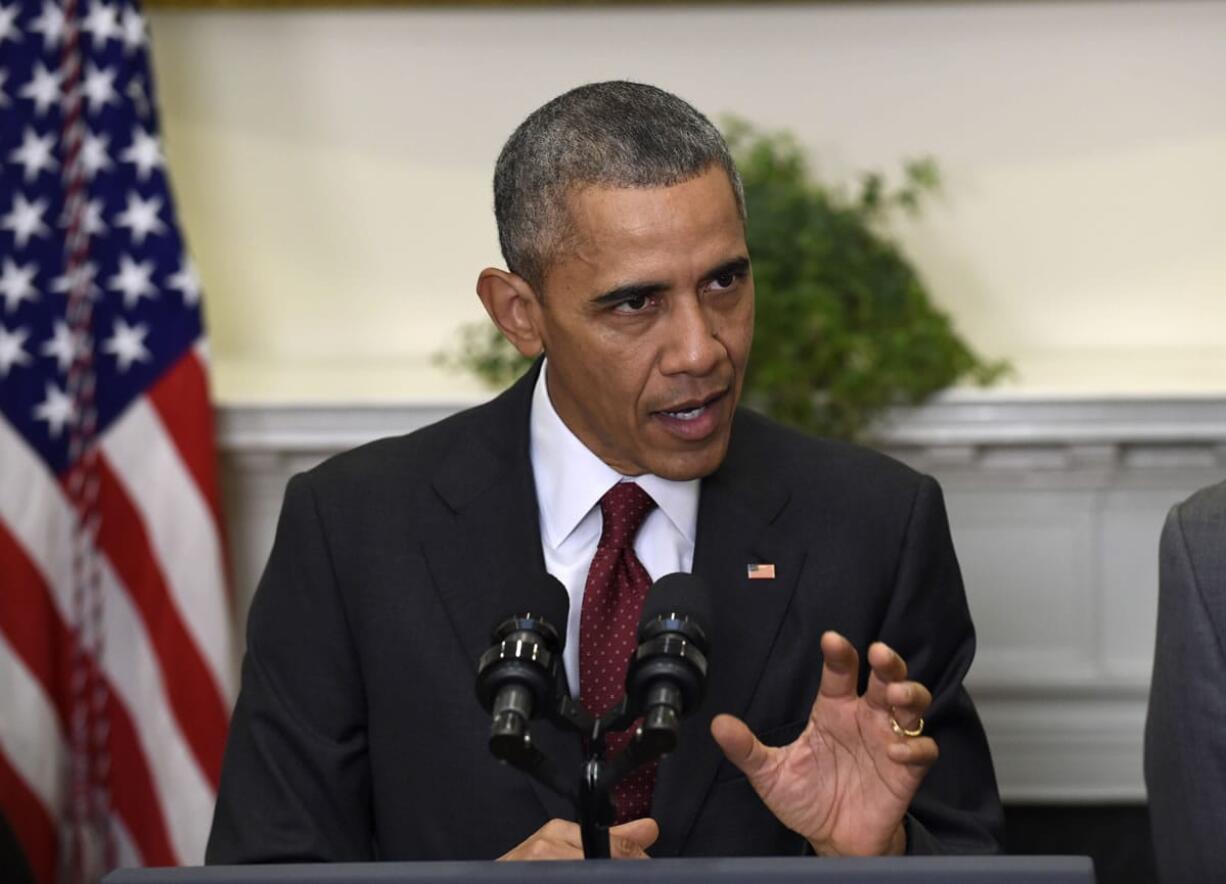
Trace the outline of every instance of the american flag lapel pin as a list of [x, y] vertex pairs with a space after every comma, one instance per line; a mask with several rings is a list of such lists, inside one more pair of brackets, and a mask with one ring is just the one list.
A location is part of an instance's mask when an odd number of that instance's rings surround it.
[[751, 580], [772, 580], [776, 578], [775, 565], [771, 563], [751, 563], [747, 565], [747, 577]]

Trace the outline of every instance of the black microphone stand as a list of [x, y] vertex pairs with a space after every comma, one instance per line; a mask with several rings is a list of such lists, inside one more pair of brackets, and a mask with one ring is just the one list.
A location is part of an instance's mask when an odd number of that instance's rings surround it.
[[587, 754], [577, 789], [551, 760], [533, 744], [526, 722], [517, 717], [512, 720], [517, 727], [496, 719], [490, 742], [491, 752], [498, 758], [524, 772], [573, 803], [579, 818], [585, 858], [610, 858], [609, 830], [615, 818], [615, 808], [612, 798], [613, 788], [633, 771], [662, 757], [676, 746], [679, 723], [675, 718], [649, 712], [629, 743], [616, 759], [608, 760], [606, 734], [624, 730], [633, 724], [640, 714], [626, 695], [602, 717], [596, 719], [570, 695], [564, 682], [557, 691], [558, 702], [546, 715], [555, 725], [574, 731], [586, 739]]
[[[609, 830], [615, 819], [612, 789], [636, 769], [676, 749], [680, 731], [680, 710], [693, 708], [703, 695], [707, 669], [705, 632], [683, 615], [667, 613], [639, 627], [640, 644], [629, 664], [626, 692], [615, 706], [597, 719], [570, 695], [561, 661], [557, 632], [540, 618], [530, 614], [509, 619], [495, 628], [495, 645], [479, 660], [477, 692], [484, 706], [492, 711], [493, 722], [489, 743], [492, 755], [524, 772], [574, 805], [579, 818], [585, 858], [610, 858]], [[533, 743], [529, 726], [536, 710], [557, 726], [583, 736], [588, 754], [577, 786]], [[634, 735], [616, 759], [607, 759], [607, 733], [624, 731], [638, 721]]]

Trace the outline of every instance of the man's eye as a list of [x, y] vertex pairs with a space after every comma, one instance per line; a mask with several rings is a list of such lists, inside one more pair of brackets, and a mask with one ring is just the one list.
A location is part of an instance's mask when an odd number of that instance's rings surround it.
[[716, 291], [720, 291], [730, 289], [739, 281], [741, 274], [734, 271], [729, 271], [719, 274], [711, 279], [710, 287]]
[[648, 306], [649, 298], [644, 295], [639, 295], [625, 300], [618, 303], [615, 308], [616, 312], [629, 313], [640, 312]]

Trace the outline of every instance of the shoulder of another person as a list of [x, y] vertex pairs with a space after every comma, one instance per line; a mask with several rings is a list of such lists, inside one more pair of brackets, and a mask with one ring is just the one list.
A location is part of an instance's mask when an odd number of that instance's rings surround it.
[[1220, 546], [1226, 547], [1221, 541], [1223, 531], [1226, 531], [1226, 480], [1217, 484], [1199, 490], [1174, 508], [1184, 533], [1205, 531], [1213, 532]]
[[1226, 626], [1226, 481], [1200, 490], [1172, 508], [1162, 539], [1163, 554], [1168, 555], [1173, 549], [1168, 545], [1175, 541], [1185, 550], [1197, 582], [1207, 604], [1220, 608], [1218, 620]]

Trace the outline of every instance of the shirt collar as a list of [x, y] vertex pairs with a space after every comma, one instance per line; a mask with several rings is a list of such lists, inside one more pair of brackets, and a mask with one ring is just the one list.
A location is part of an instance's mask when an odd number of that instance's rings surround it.
[[649, 474], [632, 477], [623, 476], [605, 463], [581, 442], [558, 415], [550, 399], [546, 384], [547, 360], [541, 370], [534, 389], [530, 419], [530, 452], [545, 541], [554, 549], [558, 548], [613, 485], [622, 480], [633, 480], [648, 493], [673, 525], [691, 545], [695, 542], [700, 480], [676, 481]]

